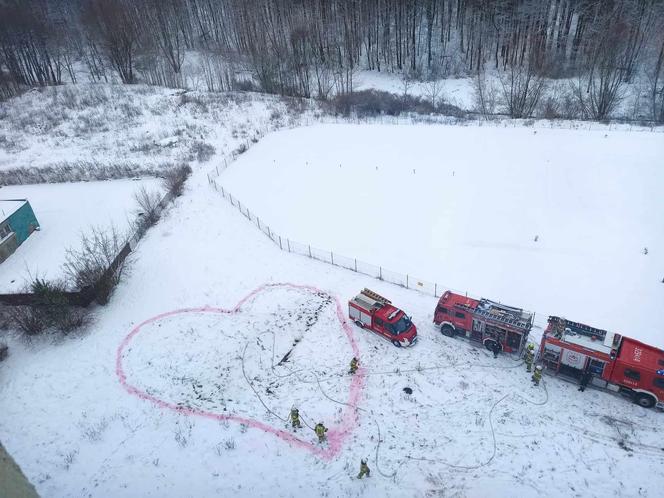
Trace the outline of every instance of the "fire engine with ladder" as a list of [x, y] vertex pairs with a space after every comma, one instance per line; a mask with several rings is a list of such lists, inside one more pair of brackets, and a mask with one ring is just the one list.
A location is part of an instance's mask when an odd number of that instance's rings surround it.
[[547, 371], [574, 380], [580, 379], [585, 372], [591, 375], [590, 386], [629, 396], [635, 403], [647, 408], [655, 406], [664, 408], [664, 351], [634, 339], [555, 316], [550, 316], [541, 342], [538, 356]]
[[464, 337], [472, 341], [482, 344], [488, 349], [493, 350], [497, 342], [501, 351], [520, 355], [526, 345], [528, 336], [533, 324], [533, 314], [520, 309], [485, 299], [478, 300], [447, 291], [440, 298], [434, 313], [434, 323], [439, 326], [442, 334], [451, 337]]
[[362, 292], [349, 301], [349, 316], [359, 327], [368, 329], [392, 342], [393, 346], [400, 347], [412, 346], [417, 340], [417, 330], [410, 318], [401, 310], [392, 305], [388, 299], [366, 288]]

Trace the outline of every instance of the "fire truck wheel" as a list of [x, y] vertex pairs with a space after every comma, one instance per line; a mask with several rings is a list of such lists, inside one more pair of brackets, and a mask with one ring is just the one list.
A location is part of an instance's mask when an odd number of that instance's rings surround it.
[[401, 343], [397, 340], [393, 340], [392, 343], [394, 346], [399, 348], [401, 347]]
[[652, 408], [656, 403], [656, 399], [652, 396], [648, 394], [642, 393], [636, 393], [634, 396], [634, 401], [640, 406], [646, 408]]
[[449, 337], [454, 337], [455, 333], [454, 328], [448, 324], [445, 324], [441, 326], [441, 333], [446, 336]]
[[364, 328], [363, 323], [359, 320], [355, 320], [354, 322], [358, 327], [363, 328]]

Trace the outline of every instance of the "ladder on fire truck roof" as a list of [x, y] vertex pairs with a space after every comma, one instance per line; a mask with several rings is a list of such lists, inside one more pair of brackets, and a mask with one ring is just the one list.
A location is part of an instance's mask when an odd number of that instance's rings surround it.
[[483, 310], [478, 308], [474, 310], [476, 314], [485, 318], [506, 324], [514, 326], [518, 328], [525, 329], [529, 327], [529, 322], [524, 320], [519, 319], [515, 319], [504, 315], [493, 313], [489, 310]]
[[391, 304], [391, 301], [390, 301], [384, 297], [375, 292], [368, 289], [369, 288], [364, 288], [362, 292], [361, 293], [379, 303], [384, 304]]
[[479, 304], [474, 310], [475, 314], [484, 318], [509, 325], [522, 329], [528, 329], [532, 324], [532, 315], [525, 313], [520, 308], [515, 308], [491, 301], [487, 299], [482, 299]]

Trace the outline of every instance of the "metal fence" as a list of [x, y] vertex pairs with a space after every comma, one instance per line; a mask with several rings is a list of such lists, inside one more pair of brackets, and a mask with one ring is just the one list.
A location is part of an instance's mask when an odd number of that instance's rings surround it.
[[466, 291], [456, 289], [428, 280], [413, 275], [401, 273], [384, 267], [328, 250], [319, 248], [309, 244], [296, 241], [273, 230], [267, 223], [254, 213], [243, 203], [222, 186], [217, 184], [216, 179], [209, 178], [210, 185], [224, 197], [233, 206], [277, 246], [284, 251], [300, 255], [394, 284], [438, 297], [446, 290], [452, 290], [458, 293], [469, 295]]

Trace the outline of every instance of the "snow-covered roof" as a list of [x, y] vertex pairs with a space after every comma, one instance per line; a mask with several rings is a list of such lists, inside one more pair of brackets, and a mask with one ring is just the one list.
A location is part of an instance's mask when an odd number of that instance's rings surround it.
[[0, 223], [3, 222], [13, 214], [25, 204], [28, 201], [24, 199], [18, 199], [4, 200], [0, 199]]

